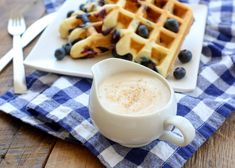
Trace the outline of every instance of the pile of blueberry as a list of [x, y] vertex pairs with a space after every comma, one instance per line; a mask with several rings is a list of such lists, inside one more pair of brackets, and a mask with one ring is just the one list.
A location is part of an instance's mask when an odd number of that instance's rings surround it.
[[70, 54], [70, 52], [72, 45], [71, 43], [67, 43], [60, 48], [56, 49], [54, 54], [57, 60], [61, 60], [66, 56]]
[[[188, 63], [192, 58], [192, 53], [188, 50], [185, 49], [181, 51], [180, 52], [178, 56], [179, 61], [182, 63]], [[182, 67], [176, 67], [173, 73], [173, 74], [176, 80], [177, 79], [182, 79], [186, 74], [186, 70]]]
[[[176, 19], [172, 18], [168, 18], [170, 19], [167, 19], [164, 25], [165, 28], [175, 33], [177, 33], [179, 30], [179, 23]], [[185, 63], [189, 62], [192, 58], [192, 53], [188, 50], [185, 49], [185, 50], [180, 51], [179, 56], [178, 54], [178, 58], [181, 63]], [[186, 70], [182, 67], [179, 67], [175, 68], [175, 69], [173, 73], [174, 78], [175, 76], [175, 79], [182, 79], [186, 74]]]

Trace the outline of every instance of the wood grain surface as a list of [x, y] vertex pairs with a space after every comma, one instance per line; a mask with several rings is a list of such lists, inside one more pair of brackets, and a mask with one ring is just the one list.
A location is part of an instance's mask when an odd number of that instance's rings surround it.
[[[65, 168], [63, 167], [72, 168], [98, 168], [103, 167], [99, 160], [92, 155], [86, 148], [81, 145], [65, 142], [40, 131], [9, 116], [1, 112], [0, 113], [0, 167], [13, 168], [17, 167], [24, 168], [40, 168], [44, 167], [49, 168]], [[184, 166], [186, 168], [231, 168], [235, 167], [235, 114], [233, 114], [213, 136], [204, 144]], [[10, 16], [21, 12], [25, 17], [27, 25], [29, 25], [45, 14], [45, 12], [42, 0], [0, 0], [0, 46], [0, 57], [4, 55], [12, 46], [12, 39], [7, 32], [7, 23]], [[0, 75], [0, 94], [1, 94], [8, 90], [12, 85], [12, 64], [9, 64]], [[35, 40], [24, 50], [24, 54], [27, 55], [34, 45], [37, 40]], [[32, 69], [27, 68], [27, 73], [31, 73]]]

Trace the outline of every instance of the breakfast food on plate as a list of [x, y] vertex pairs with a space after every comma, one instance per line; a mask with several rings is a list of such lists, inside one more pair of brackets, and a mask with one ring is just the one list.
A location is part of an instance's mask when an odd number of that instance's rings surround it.
[[[173, 68], [181, 46], [183, 41], [189, 30], [193, 21], [193, 17], [191, 9], [185, 5], [175, 0], [101, 0], [96, 4], [90, 3], [80, 6], [80, 10], [76, 12], [72, 12], [68, 13], [68, 18], [62, 21], [60, 28], [60, 34], [62, 38], [67, 38], [72, 47], [68, 54], [73, 58], [80, 58], [97, 55], [108, 50], [112, 50], [113, 56], [118, 58], [122, 58], [136, 62], [148, 67], [158, 72], [166, 77]], [[183, 62], [190, 58], [187, 53], [186, 59], [183, 55]]]

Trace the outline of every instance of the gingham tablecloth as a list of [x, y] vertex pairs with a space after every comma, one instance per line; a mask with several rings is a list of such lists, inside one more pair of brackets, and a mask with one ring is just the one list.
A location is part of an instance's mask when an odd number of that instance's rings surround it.
[[[208, 5], [209, 10], [203, 49], [200, 65], [197, 87], [193, 92], [186, 94], [176, 93], [178, 104], [178, 115], [184, 116], [191, 121], [196, 130], [196, 136], [190, 145], [185, 147], [181, 147], [162, 141], [156, 140], [148, 145], [141, 148], [127, 148], [111, 141], [102, 136], [93, 125], [90, 119], [87, 109], [89, 93], [92, 80], [74, 77], [62, 76], [36, 71], [27, 78], [27, 83], [29, 90], [27, 94], [18, 96], [14, 95], [12, 90], [10, 90], [0, 97], [0, 110], [48, 133], [63, 139], [80, 141], [84, 145], [107, 167], [168, 167], [181, 167], [197, 150], [223, 123], [235, 110], [235, 31], [235, 3], [231, 0], [208, 0], [199, 2]], [[48, 10], [53, 11], [55, 2], [46, 0], [45, 3]], [[176, 128], [172, 132], [179, 133]], [[197, 3], [199, 1], [192, 1]]]

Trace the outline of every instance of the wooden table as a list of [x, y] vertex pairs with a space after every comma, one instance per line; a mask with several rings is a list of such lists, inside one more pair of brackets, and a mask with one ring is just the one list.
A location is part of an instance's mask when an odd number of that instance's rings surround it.
[[[38, 168], [44, 167], [49, 168], [71, 168], [77, 167], [81, 168], [102, 167], [101, 163], [84, 147], [80, 145], [64, 142], [28, 125], [1, 112], [0, 115], [0, 167], [14, 167], [29, 168], [33, 167]], [[184, 168], [190, 168], [194, 167], [197, 168], [216, 167], [220, 168], [225, 167], [234, 167], [235, 163], [235, 113], [224, 124], [198, 151], [186, 164]], [[1, 22], [0, 27], [0, 57], [6, 53], [12, 46], [12, 39], [7, 32], [7, 26], [8, 18], [15, 12], [22, 12], [25, 17], [27, 25], [29, 25], [45, 14], [45, 12], [42, 0], [13, 0], [9, 1], [5, 0], [0, 0], [0, 18]], [[0, 92], [1, 94], [8, 90], [12, 85], [12, 64], [9, 64], [0, 75]], [[24, 52], [26, 56], [37, 41], [36, 39], [30, 46], [28, 46]], [[33, 70], [27, 68], [27, 73], [29, 73]]]

